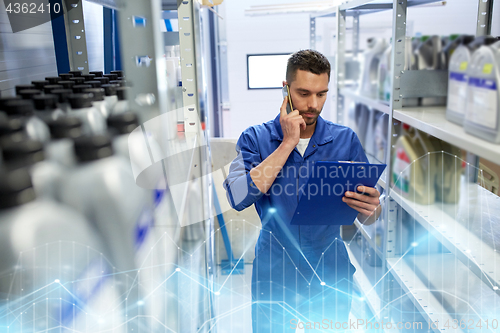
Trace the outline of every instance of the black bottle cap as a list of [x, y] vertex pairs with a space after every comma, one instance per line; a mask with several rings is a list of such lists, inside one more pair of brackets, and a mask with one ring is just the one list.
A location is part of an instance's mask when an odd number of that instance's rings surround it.
[[128, 89], [127, 87], [117, 87], [116, 90], [118, 98], [118, 100], [122, 101], [127, 99], [127, 95]]
[[17, 95], [19, 95], [19, 92], [23, 90], [31, 89], [35, 89], [36, 88], [35, 85], [31, 84], [27, 85], [19, 85], [15, 86], [16, 94]]
[[59, 74], [59, 77], [62, 79], [60, 80], [66, 81], [75, 76], [72, 75], [74, 74], [66, 73], [62, 73], [64, 74]]
[[82, 77], [74, 77], [69, 79], [70, 81], [74, 81], [76, 85], [77, 84], [83, 84], [85, 81], [86, 80]]
[[82, 122], [79, 118], [68, 116], [66, 117], [61, 117], [56, 120], [50, 121], [48, 124], [50, 131], [52, 139], [62, 139], [67, 138], [74, 139], [82, 136]]
[[48, 85], [44, 87], [44, 90], [45, 94], [52, 94], [50, 93], [54, 90], [61, 89], [65, 88], [61, 85], [57, 84], [58, 85]]
[[33, 99], [34, 105], [36, 110], [42, 111], [45, 110], [52, 110], [57, 108], [58, 96], [53, 94], [45, 94], [47, 95], [43, 95], [35, 96]]
[[3, 140], [3, 138], [8, 137], [14, 141], [19, 141], [27, 137], [24, 131], [24, 118], [20, 118], [16, 117], [17, 118], [6, 118], [8, 119], [0, 118], [0, 136]]
[[59, 76], [55, 76], [57, 77], [46, 77], [45, 80], [46, 80], [51, 84], [58, 84], [58, 82], [62, 80]]
[[109, 84], [109, 80], [110, 82], [109, 78], [105, 77], [97, 77], [93, 80], [96, 81], [98, 81], [102, 84], [100, 85]]
[[90, 81], [86, 81], [85, 83], [86, 85], [90, 85], [94, 88], [100, 88], [101, 86], [101, 82], [96, 80], [92, 80]]
[[6, 102], [14, 100], [21, 100], [21, 97], [19, 96], [8, 96], [10, 97], [6, 97], [0, 98], [0, 110], [3, 110], [3, 108]]
[[42, 80], [40, 81], [32, 81], [32, 85], [34, 85], [36, 90], [43, 90], [43, 89], [45, 86], [50, 84], [50, 82], [46, 80]]
[[4, 106], [4, 110], [7, 114], [12, 115], [29, 115], [33, 113], [33, 104], [31, 101], [25, 100], [13, 100], [5, 102]]
[[37, 199], [33, 188], [30, 173], [26, 168], [16, 169], [11, 169], [5, 168], [0, 171], [0, 209], [6, 209], [19, 206]]
[[94, 74], [95, 76], [95, 78], [101, 77], [103, 76], [103, 72], [101, 71], [90, 71], [89, 74]]
[[44, 160], [45, 156], [43, 149], [43, 145], [41, 142], [29, 139], [17, 142], [9, 141], [11, 142], [4, 142], [2, 146], [2, 150], [3, 156], [5, 163], [18, 167], [24, 167], [29, 166]]
[[63, 87], [63, 89], [72, 89], [73, 86], [76, 85], [75, 81], [59, 81], [58, 84], [59, 85]]
[[102, 101], [104, 100], [105, 92], [103, 88], [91, 88], [89, 89], [85, 89], [82, 93], [89, 94], [92, 100], [93, 101], [97, 102], [98, 101]]
[[114, 84], [120, 86], [120, 87], [124, 87], [125, 85], [125, 81], [121, 80], [112, 80], [111, 79], [110, 84]]
[[101, 135], [94, 136], [86, 136], [75, 139], [75, 143], [74, 147], [76, 156], [80, 162], [86, 162], [93, 161], [111, 156], [113, 155], [112, 143], [109, 136]]
[[82, 72], [80, 71], [69, 71], [68, 73], [73, 75], [73, 77], [80, 77], [82, 76]]
[[35, 89], [28, 89], [24, 90], [21, 90], [18, 95], [22, 97], [22, 99], [29, 100], [33, 98], [34, 96], [39, 95], [43, 92], [42, 91]]
[[119, 87], [117, 85], [109, 84], [105, 84], [100, 87], [104, 89], [105, 89], [105, 95], [108, 96], [112, 96], [117, 95], [116, 89]]
[[52, 94], [57, 96], [58, 98], [58, 102], [61, 103], [67, 103], [68, 101], [68, 97], [73, 94], [73, 90], [71, 89], [58, 89], [56, 90], [52, 90]]
[[76, 85], [72, 87], [72, 88], [75, 94], [76, 93], [82, 93], [83, 91], [83, 90], [87, 89], [92, 88], [92, 86], [87, 84], [83, 84], [81, 85]]
[[111, 80], [117, 80], [118, 76], [117, 74], [104, 74], [103, 77], [107, 77]]
[[124, 75], [123, 76], [123, 72], [122, 70], [118, 70], [116, 71], [110, 71], [110, 74], [116, 74], [118, 78], [119, 77], [123, 77]]
[[95, 77], [95, 75], [93, 74], [85, 74], [81, 76], [86, 80], [84, 81], [90, 81], [94, 79]]
[[70, 103], [72, 109], [77, 109], [88, 108], [92, 106], [92, 101], [89, 95], [87, 94], [80, 93], [78, 94], [73, 94], [68, 96], [68, 100]]
[[137, 115], [134, 113], [129, 111], [120, 114], [112, 115], [108, 117], [107, 122], [109, 127], [114, 129], [120, 134], [129, 134], [139, 126], [139, 121]]

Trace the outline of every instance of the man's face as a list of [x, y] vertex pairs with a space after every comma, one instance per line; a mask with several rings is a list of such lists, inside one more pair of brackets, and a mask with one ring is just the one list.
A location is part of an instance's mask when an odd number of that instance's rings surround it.
[[329, 82], [327, 73], [319, 74], [321, 75], [314, 74], [308, 71], [297, 70], [294, 81], [289, 85], [292, 102], [294, 110], [297, 109], [307, 125], [313, 125], [316, 123], [317, 119], [323, 108], [327, 95]]

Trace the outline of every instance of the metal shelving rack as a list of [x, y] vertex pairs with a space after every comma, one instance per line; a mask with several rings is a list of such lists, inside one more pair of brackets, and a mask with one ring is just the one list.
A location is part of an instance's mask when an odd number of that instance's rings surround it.
[[[431, 86], [420, 82], [432, 82], [447, 80], [447, 72], [442, 73], [427, 71], [403, 71], [407, 15], [408, 7], [440, 2], [436, 0], [396, 0], [389, 2], [366, 0], [352, 0], [341, 5], [322, 12], [315, 13], [310, 16], [310, 47], [316, 49], [316, 40], [317, 18], [328, 17], [336, 17], [336, 56], [335, 68], [337, 108], [337, 121], [341, 124], [344, 118], [345, 98], [364, 104], [389, 115], [388, 134], [387, 175], [392, 175], [392, 151], [398, 138], [400, 122], [406, 123], [437, 138], [485, 158], [500, 165], [500, 146], [484, 141], [465, 133], [463, 128], [445, 120], [445, 107], [402, 107], [403, 97], [422, 97], [431, 95], [446, 96], [443, 85]], [[405, 199], [390, 187], [390, 178], [378, 182], [386, 193], [386, 214], [382, 217], [386, 223], [384, 237], [383, 251], [380, 251], [359, 222], [355, 223], [361, 234], [382, 260], [384, 269], [388, 278], [384, 281], [384, 295], [373, 295], [372, 282], [362, 273], [355, 273], [355, 280], [361, 292], [366, 293], [365, 298], [374, 315], [378, 320], [391, 318], [389, 304], [393, 301], [390, 292], [395, 282], [406, 293], [416, 308], [429, 323], [438, 320], [442, 323], [453, 319], [447, 312], [443, 305], [421, 280], [412, 269], [397, 253], [397, 242], [396, 235], [399, 211], [404, 210], [431, 234], [478, 278], [498, 296], [500, 284], [500, 254], [495, 250], [482, 246], [483, 242], [442, 210], [436, 205], [422, 206]], [[346, 86], [345, 56], [346, 52], [346, 17], [353, 16], [352, 37], [352, 52], [355, 57], [359, 51], [359, 21], [361, 15], [372, 14], [386, 10], [392, 10], [392, 78], [392, 97], [389, 104], [361, 95], [356, 91]], [[493, 8], [493, 0], [478, 0], [477, 36], [490, 34]], [[500, 197], [478, 190], [496, 205], [500, 205]], [[470, 251], [474, 248], [481, 248], [481, 258]], [[450, 329], [433, 329], [437, 332], [454, 331]], [[479, 185], [467, 184], [473, 187]], [[357, 260], [353, 263], [359, 266]]]
[[[188, 258], [178, 255], [178, 266], [198, 255], [201, 273], [194, 273], [195, 278], [202, 278], [204, 286], [200, 288], [204, 294], [197, 296], [197, 306], [184, 309], [178, 304], [178, 318], [191, 318], [178, 323], [179, 332], [213, 331], [212, 291], [215, 268], [214, 251], [214, 220], [212, 210], [212, 165], [207, 132], [201, 125], [207, 122], [205, 97], [207, 88], [203, 84], [203, 72], [201, 57], [201, 44], [200, 3], [195, 0], [86, 0], [118, 11], [122, 65], [130, 88], [127, 95], [130, 109], [138, 114], [141, 125], [139, 130], [145, 136], [144, 149], [148, 149], [151, 161], [144, 161], [143, 172], [148, 173], [170, 185], [167, 189], [171, 194], [177, 215], [177, 222], [182, 228], [183, 239], [178, 251]], [[163, 10], [178, 11], [183, 91], [184, 132], [177, 132], [177, 110], [167, 110], [167, 91], [164, 37], [160, 25]], [[89, 73], [82, 4], [82, 0], [63, 0], [65, 6], [73, 8], [65, 17], [69, 56], [71, 69]], [[200, 312], [203, 318], [192, 319], [192, 312]], [[191, 292], [190, 288], [183, 288], [177, 298], [182, 298], [182, 293]]]

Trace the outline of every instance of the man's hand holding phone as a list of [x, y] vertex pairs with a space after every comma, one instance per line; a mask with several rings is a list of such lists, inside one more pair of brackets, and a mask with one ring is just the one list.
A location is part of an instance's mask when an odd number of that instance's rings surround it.
[[[280, 122], [283, 134], [283, 144], [287, 146], [293, 150], [299, 142], [300, 136], [300, 130], [306, 130], [306, 124], [304, 120], [300, 114], [298, 110], [294, 110], [287, 114], [287, 105], [291, 105], [290, 104], [288, 93], [284, 98], [280, 111]], [[287, 86], [285, 84], [285, 89]]]

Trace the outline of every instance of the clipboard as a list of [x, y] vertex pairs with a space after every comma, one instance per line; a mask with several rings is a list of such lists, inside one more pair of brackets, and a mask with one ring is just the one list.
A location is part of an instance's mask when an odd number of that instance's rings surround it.
[[354, 191], [359, 186], [375, 187], [379, 179], [386, 167], [386, 164], [371, 164], [360, 162], [343, 162], [319, 161], [314, 163], [312, 170], [307, 183], [299, 192], [299, 203], [295, 211], [291, 221], [291, 225], [352, 225], [358, 214], [356, 210], [350, 207], [342, 201], [346, 191]]

